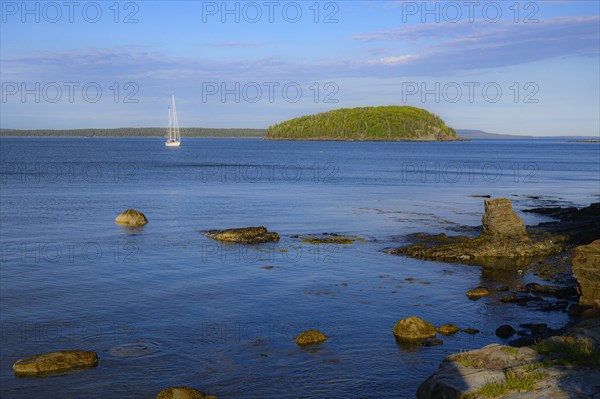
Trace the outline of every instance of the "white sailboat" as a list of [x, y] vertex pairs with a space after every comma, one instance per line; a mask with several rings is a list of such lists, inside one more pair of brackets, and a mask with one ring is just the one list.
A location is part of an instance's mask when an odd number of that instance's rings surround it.
[[169, 147], [179, 147], [181, 144], [181, 140], [178, 121], [176, 110], [174, 94], [172, 96], [172, 103], [169, 109], [169, 125], [167, 133], [167, 139], [164, 144]]

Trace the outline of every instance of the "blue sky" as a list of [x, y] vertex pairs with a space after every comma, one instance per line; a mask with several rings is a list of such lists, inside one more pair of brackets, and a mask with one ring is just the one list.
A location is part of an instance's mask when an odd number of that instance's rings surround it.
[[478, 129], [500, 133], [542, 135], [598, 135], [600, 130], [600, 1], [557, 1], [427, 1], [267, 1], [245, 2], [202, 1], [74, 2], [27, 2], [1, 1], [0, 61], [2, 89], [0, 128], [42, 129], [165, 126], [170, 93], [176, 94], [180, 124], [184, 127], [243, 127], [264, 128], [292, 117], [344, 107], [393, 104], [419, 106], [440, 115], [451, 127]]

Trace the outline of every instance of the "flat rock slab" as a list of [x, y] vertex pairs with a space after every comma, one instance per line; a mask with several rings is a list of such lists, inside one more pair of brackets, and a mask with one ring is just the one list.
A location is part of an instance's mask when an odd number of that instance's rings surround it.
[[30, 357], [19, 360], [13, 364], [13, 370], [16, 376], [35, 376], [47, 374], [58, 373], [71, 370], [95, 367], [98, 363], [98, 355], [94, 352], [75, 350], [61, 351], [35, 355]]
[[268, 232], [267, 228], [261, 226], [257, 227], [235, 228], [223, 230], [213, 230], [205, 232], [205, 235], [210, 238], [222, 241], [228, 242], [248, 244], [254, 244], [270, 242], [277, 242], [280, 238], [278, 233], [274, 232]]

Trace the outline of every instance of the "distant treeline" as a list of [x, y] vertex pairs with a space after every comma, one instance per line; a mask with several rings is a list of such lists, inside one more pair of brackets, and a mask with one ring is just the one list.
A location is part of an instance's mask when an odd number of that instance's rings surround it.
[[[117, 128], [115, 129], [84, 129], [62, 130], [51, 130], [47, 129], [35, 130], [0, 129], [0, 136], [37, 137], [96, 137], [100, 138], [104, 137], [109, 138], [161, 138], [166, 136], [166, 128]], [[241, 128], [237, 129], [199, 128], [180, 128], [182, 138], [199, 138], [203, 137], [224, 138], [262, 138], [266, 137], [266, 129], [245, 129]]]

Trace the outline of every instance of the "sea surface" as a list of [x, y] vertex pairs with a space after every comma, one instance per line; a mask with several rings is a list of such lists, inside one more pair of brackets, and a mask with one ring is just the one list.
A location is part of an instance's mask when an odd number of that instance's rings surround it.
[[[220, 398], [413, 398], [417, 388], [448, 354], [502, 341], [494, 335], [498, 325], [542, 322], [558, 328], [569, 319], [564, 312], [542, 312], [513, 304], [501, 304], [495, 295], [473, 302], [464, 293], [473, 287], [538, 281], [531, 271], [484, 272], [480, 267], [423, 261], [385, 254], [384, 250], [407, 244], [407, 234], [419, 232], [475, 235], [481, 223], [483, 200], [469, 195], [508, 197], [528, 225], [551, 219], [519, 211], [536, 206], [585, 206], [599, 201], [600, 151], [598, 144], [569, 142], [565, 139], [476, 140], [456, 143], [284, 142], [253, 139], [184, 139], [181, 148], [165, 148], [162, 139], [120, 139], [1, 138], [0, 184], [0, 309], [1, 315], [0, 398], [153, 398], [164, 387], [187, 384]], [[11, 366], [18, 358], [61, 349], [95, 350], [101, 357], [97, 368], [42, 378], [14, 378]], [[407, 347], [397, 344], [390, 330], [399, 319], [416, 315], [436, 325], [451, 323], [481, 330], [476, 336], [460, 332], [435, 347]], [[203, 236], [204, 230], [263, 225], [281, 234], [281, 242], [258, 245], [224, 245]], [[313, 245], [295, 237], [332, 232], [364, 238], [351, 245]], [[134, 230], [115, 224], [114, 217], [129, 207], [144, 212], [150, 223]], [[316, 327], [331, 338], [318, 347], [299, 348], [293, 340], [300, 331]]]

